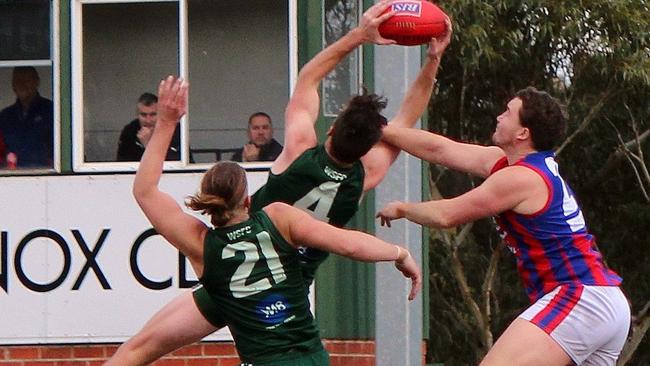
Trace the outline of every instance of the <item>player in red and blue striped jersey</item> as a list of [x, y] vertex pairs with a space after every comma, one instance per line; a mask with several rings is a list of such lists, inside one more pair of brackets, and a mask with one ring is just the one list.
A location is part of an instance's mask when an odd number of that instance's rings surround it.
[[[531, 215], [519, 214], [512, 210], [504, 212], [498, 216], [497, 221], [508, 247], [515, 253], [518, 259], [518, 269], [530, 300], [535, 301], [558, 286], [567, 283], [577, 283], [585, 285], [618, 286], [622, 279], [615, 273], [604, 266], [600, 252], [596, 249], [594, 237], [588, 233], [583, 216], [571, 190], [558, 173], [558, 166], [551, 151], [544, 151], [531, 154], [514, 164], [528, 168], [538, 173], [548, 188], [547, 201], [541, 210]], [[495, 166], [493, 173], [508, 166], [507, 158], [503, 157]]]
[[442, 136], [425, 131], [387, 126], [383, 131], [383, 140], [427, 161], [486, 178], [481, 185], [458, 197], [419, 203], [392, 202], [379, 212], [382, 224], [390, 225], [391, 220], [402, 218], [427, 226], [440, 228], [451, 227], [486, 217], [496, 216], [499, 229], [508, 247], [516, 256], [519, 273], [532, 305], [512, 322], [483, 360], [482, 365], [565, 365], [569, 364], [614, 365], [628, 335], [630, 315], [629, 305], [619, 287], [622, 278], [605, 266], [593, 236], [588, 232], [583, 215], [573, 193], [561, 176], [551, 148], [565, 136], [566, 120], [561, 104], [548, 94], [529, 87], [518, 92], [498, 118], [493, 138], [494, 146], [488, 147], [456, 142]]

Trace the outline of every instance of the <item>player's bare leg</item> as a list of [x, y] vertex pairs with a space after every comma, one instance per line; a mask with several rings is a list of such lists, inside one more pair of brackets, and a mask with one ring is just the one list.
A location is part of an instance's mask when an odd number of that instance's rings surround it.
[[120, 346], [116, 352], [103, 366], [133, 366], [146, 365], [165, 355], [181, 347], [198, 341], [217, 330], [214, 326], [205, 319], [196, 306], [191, 292], [186, 292], [174, 299], [153, 316], [137, 334]]
[[480, 364], [482, 366], [510, 366], [514, 365], [521, 366], [560, 366], [573, 365], [573, 362], [563, 349], [550, 336], [537, 326], [521, 318], [516, 318], [509, 326], [503, 334], [499, 338]]

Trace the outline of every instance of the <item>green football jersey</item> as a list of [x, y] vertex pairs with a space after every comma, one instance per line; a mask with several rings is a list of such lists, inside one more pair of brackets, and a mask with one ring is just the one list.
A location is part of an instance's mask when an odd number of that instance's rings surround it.
[[203, 291], [195, 291], [195, 298], [200, 310], [212, 324], [228, 326], [233, 336], [241, 361], [255, 364], [294, 358], [323, 349], [319, 334], [309, 307], [306, 291], [298, 263], [297, 250], [283, 239], [264, 211], [252, 213], [249, 220], [226, 228], [217, 228], [209, 231], [204, 242], [204, 273], [200, 280], [203, 285]]
[[[302, 154], [283, 172], [277, 175], [269, 173], [267, 182], [252, 196], [251, 205], [251, 212], [256, 212], [272, 202], [283, 202], [304, 210], [317, 219], [342, 228], [357, 211], [363, 194], [364, 170], [362, 163], [358, 161], [348, 167], [342, 167], [330, 158], [322, 144], [307, 150]], [[327, 258], [328, 253], [309, 248], [301, 250], [301, 264], [303, 271], [303, 275], [308, 285], [313, 281], [317, 267]]]

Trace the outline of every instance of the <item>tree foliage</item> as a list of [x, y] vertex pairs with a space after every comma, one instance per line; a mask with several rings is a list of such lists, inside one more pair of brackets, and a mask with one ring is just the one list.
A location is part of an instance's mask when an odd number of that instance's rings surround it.
[[[650, 166], [650, 103], [650, 4], [647, 0], [537, 1], [494, 1], [461, 0], [437, 3], [454, 19], [454, 38], [442, 61], [442, 68], [438, 76], [439, 89], [430, 106], [429, 129], [458, 140], [489, 144], [497, 116], [516, 91], [529, 85], [548, 91], [566, 104], [569, 117], [569, 132], [565, 141], [558, 141], [557, 155], [564, 176], [576, 193], [590, 228], [609, 266], [624, 277], [623, 287], [630, 300], [634, 312], [647, 319], [647, 304], [650, 299], [650, 285], [646, 271], [650, 263], [650, 202], [647, 198], [650, 190], [650, 177], [644, 176]], [[431, 312], [429, 360], [450, 365], [476, 364], [491, 345], [491, 337], [481, 329], [481, 322], [486, 321], [494, 340], [528, 303], [516, 275], [512, 256], [500, 245], [491, 220], [483, 220], [464, 230], [431, 231]], [[455, 196], [480, 183], [472, 177], [431, 166], [432, 198]], [[639, 345], [628, 365], [650, 365], [650, 341], [647, 336]], [[459, 265], [464, 275], [465, 287], [458, 275]], [[492, 276], [488, 273], [492, 265], [498, 271]]]

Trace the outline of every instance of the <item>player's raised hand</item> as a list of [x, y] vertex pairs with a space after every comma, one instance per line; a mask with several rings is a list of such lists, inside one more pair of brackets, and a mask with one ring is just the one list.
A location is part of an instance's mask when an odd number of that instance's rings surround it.
[[382, 37], [379, 32], [378, 28], [380, 24], [395, 14], [396, 12], [392, 11], [382, 14], [393, 2], [395, 0], [382, 0], [370, 7], [363, 15], [358, 27], [365, 34], [366, 41], [381, 45], [385, 45], [396, 44], [396, 41]]
[[445, 21], [446, 27], [446, 31], [441, 35], [433, 38], [430, 40], [427, 56], [433, 59], [439, 59], [449, 44], [453, 33], [453, 28], [451, 20], [447, 17]]
[[188, 94], [189, 83], [181, 78], [177, 78], [173, 76], [168, 76], [167, 78], [162, 80], [159, 86], [158, 93], [158, 101], [157, 105], [158, 111], [158, 119], [157, 123], [170, 124], [177, 124], [182, 116], [187, 112]]

